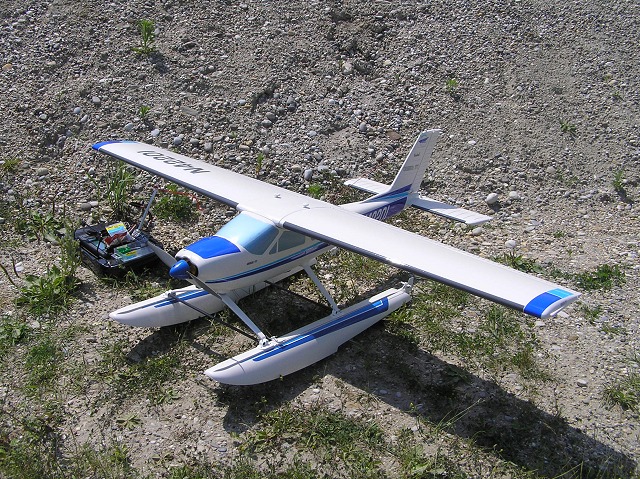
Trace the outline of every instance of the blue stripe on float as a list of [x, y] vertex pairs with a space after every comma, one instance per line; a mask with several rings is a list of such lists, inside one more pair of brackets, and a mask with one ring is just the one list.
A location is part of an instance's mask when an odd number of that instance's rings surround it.
[[523, 311], [528, 314], [538, 317], [541, 317], [542, 313], [550, 306], [561, 299], [572, 296], [573, 293], [557, 288], [543, 293], [537, 296], [526, 305]]
[[255, 361], [261, 361], [284, 352], [311, 341], [353, 325], [388, 310], [389, 304], [388, 298], [386, 297], [334, 321], [319, 327], [301, 336], [296, 337], [288, 341], [277, 346], [273, 349], [264, 353], [261, 353], [251, 358], [246, 358]]

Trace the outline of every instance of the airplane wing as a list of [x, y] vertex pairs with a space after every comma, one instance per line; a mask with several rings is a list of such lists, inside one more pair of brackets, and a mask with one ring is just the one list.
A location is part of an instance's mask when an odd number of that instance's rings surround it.
[[450, 285], [540, 318], [552, 316], [579, 297], [578, 293], [531, 275], [526, 274], [424, 237], [322, 201], [172, 152], [139, 142], [125, 141], [112, 141], [95, 144], [92, 148], [242, 211], [249, 211], [270, 219], [277, 225], [378, 260], [425, 277]]

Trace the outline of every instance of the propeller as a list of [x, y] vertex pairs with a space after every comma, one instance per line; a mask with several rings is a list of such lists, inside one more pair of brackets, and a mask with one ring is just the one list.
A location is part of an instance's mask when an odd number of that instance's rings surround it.
[[149, 241], [148, 245], [160, 259], [165, 264], [170, 268], [169, 275], [174, 278], [186, 280], [193, 283], [192, 278], [193, 278], [194, 268], [190, 263], [185, 260], [178, 260], [168, 253], [163, 249]]
[[147, 244], [152, 250], [159, 258], [160, 260], [170, 268], [172, 268], [177, 261], [174, 257], [161, 248], [152, 242], [150, 240]]

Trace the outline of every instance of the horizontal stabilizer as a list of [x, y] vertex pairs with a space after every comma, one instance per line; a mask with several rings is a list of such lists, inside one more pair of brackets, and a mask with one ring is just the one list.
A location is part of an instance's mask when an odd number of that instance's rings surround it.
[[389, 190], [389, 185], [386, 185], [373, 180], [371, 180], [364, 178], [358, 178], [345, 181], [344, 184], [365, 192], [373, 194], [380, 194], [385, 192]]
[[426, 197], [419, 196], [419, 197], [410, 199], [410, 205], [426, 211], [446, 218], [464, 223], [471, 226], [481, 224], [490, 221], [492, 217], [442, 202]]

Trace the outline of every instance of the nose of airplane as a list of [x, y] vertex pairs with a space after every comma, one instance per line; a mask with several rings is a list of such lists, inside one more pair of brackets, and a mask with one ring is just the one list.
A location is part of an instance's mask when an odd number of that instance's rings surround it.
[[176, 262], [171, 268], [169, 272], [170, 276], [176, 279], [181, 279], [185, 280], [190, 278], [189, 272], [191, 268], [189, 263], [183, 259]]

